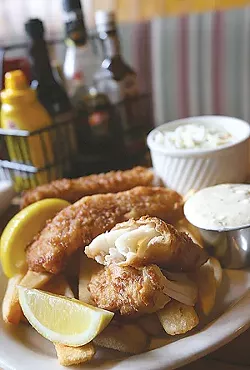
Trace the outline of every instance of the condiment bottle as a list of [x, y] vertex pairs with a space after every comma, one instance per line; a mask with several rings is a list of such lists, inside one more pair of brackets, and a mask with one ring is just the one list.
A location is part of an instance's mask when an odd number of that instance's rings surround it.
[[63, 6], [66, 38], [65, 42], [66, 46], [66, 51], [63, 69], [66, 81], [68, 92], [71, 97], [75, 94], [76, 89], [80, 85], [86, 88], [85, 92], [88, 93], [88, 89], [93, 83], [93, 75], [97, 69], [100, 63], [99, 58], [94, 54], [92, 46], [88, 41], [87, 33], [85, 25], [81, 2], [80, 0], [63, 0], [62, 3]]
[[[51, 126], [52, 120], [45, 108], [40, 103], [37, 98], [35, 91], [28, 86], [25, 76], [21, 70], [11, 71], [5, 74], [5, 89], [1, 93], [2, 108], [1, 109], [1, 127], [5, 129], [9, 129], [26, 130], [30, 132]], [[11, 161], [35, 166], [36, 168], [41, 169], [53, 163], [53, 151], [51, 138], [48, 132], [32, 135], [27, 137], [7, 136], [7, 145], [9, 156]], [[19, 191], [25, 188], [47, 182], [55, 178], [55, 171], [46, 169], [36, 174], [31, 174], [28, 180], [25, 172], [22, 177], [21, 171], [16, 171], [14, 178], [16, 191]]]
[[95, 20], [97, 33], [102, 47], [104, 58], [100, 67], [94, 75], [94, 82], [97, 90], [107, 95], [111, 101], [116, 107], [120, 117], [120, 121], [123, 131], [123, 137], [126, 153], [126, 163], [125, 167], [131, 167], [140, 164], [147, 164], [146, 153], [147, 153], [146, 138], [148, 132], [151, 128], [147, 127], [148, 121], [148, 117], [144, 115], [148, 110], [143, 107], [145, 100], [141, 100], [141, 98], [137, 75], [133, 68], [127, 64], [122, 55], [116, 21], [116, 17], [114, 11], [106, 11], [100, 10], [95, 13]]
[[104, 57], [104, 59], [99, 70], [95, 73], [94, 80], [98, 90], [108, 95], [111, 103], [115, 104], [127, 98], [133, 98], [139, 96], [139, 91], [136, 73], [124, 60], [121, 54], [119, 38], [118, 36], [116, 22], [115, 13], [111, 11], [103, 11], [101, 10], [96, 12], [95, 17], [96, 27], [99, 39], [101, 41]]

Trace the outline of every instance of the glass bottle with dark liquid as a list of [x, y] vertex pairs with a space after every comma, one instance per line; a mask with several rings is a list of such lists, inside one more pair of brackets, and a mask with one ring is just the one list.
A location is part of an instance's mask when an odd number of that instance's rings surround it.
[[36, 87], [38, 97], [40, 101], [51, 115], [55, 123], [60, 123], [66, 119], [70, 118], [72, 114], [72, 109], [70, 101], [64, 88], [58, 83], [54, 77], [50, 62], [46, 43], [44, 39], [44, 29], [42, 21], [38, 19], [30, 19], [25, 25], [25, 29], [29, 37], [28, 49], [32, 70], [32, 85]]
[[123, 145], [122, 133], [113, 108], [107, 95], [99, 92], [94, 87], [88, 88], [88, 93], [87, 93], [79, 87], [72, 99], [77, 115], [77, 136], [79, 151], [79, 153], [75, 168], [76, 172], [76, 176], [85, 174], [94, 173], [105, 172], [116, 169], [122, 168], [122, 162], [124, 154]]
[[77, 139], [79, 152], [74, 164], [74, 169], [73, 176], [77, 177], [85, 174], [103, 172], [121, 167], [119, 159], [122, 152], [120, 143], [122, 139], [122, 135], [119, 131], [119, 127], [113, 114], [113, 108], [107, 95], [93, 87], [93, 74], [101, 64], [94, 54], [88, 39], [80, 0], [63, 0], [63, 7], [65, 15], [66, 41], [67, 48], [64, 66], [64, 72], [66, 77], [68, 88], [76, 114], [76, 125]]
[[145, 156], [147, 152], [146, 141], [146, 136], [149, 129], [145, 125], [145, 109], [139, 90], [136, 72], [125, 62], [121, 54], [120, 45], [117, 30], [115, 15], [113, 12], [97, 11], [95, 17], [96, 27], [99, 40], [101, 41], [104, 58], [100, 68], [96, 73], [94, 77], [94, 81], [98, 91], [105, 93], [109, 98], [112, 104], [116, 105], [116, 110], [119, 115], [123, 133], [123, 137], [125, 148], [125, 156], [126, 160], [124, 164], [125, 167], [130, 167], [137, 164], [146, 164]]
[[95, 74], [94, 79], [98, 90], [108, 95], [111, 103], [115, 104], [127, 98], [138, 96], [139, 92], [136, 74], [132, 68], [123, 60], [120, 50], [120, 45], [116, 27], [116, 22], [115, 15], [113, 12], [99, 11], [95, 14], [96, 27], [99, 39], [101, 40], [104, 57], [101, 67]]
[[61, 145], [67, 146], [72, 153], [75, 149], [76, 143], [75, 141], [73, 123], [74, 116], [72, 106], [65, 90], [57, 81], [54, 76], [50, 62], [47, 46], [44, 37], [44, 29], [42, 21], [38, 19], [31, 19], [26, 22], [25, 27], [26, 32], [29, 37], [28, 44], [28, 49], [32, 72], [32, 87], [36, 89], [39, 100], [49, 113], [51, 115], [54, 124], [58, 125], [56, 132], [55, 144], [54, 147], [57, 148], [56, 155], [60, 157], [60, 152], [64, 152], [60, 148]]

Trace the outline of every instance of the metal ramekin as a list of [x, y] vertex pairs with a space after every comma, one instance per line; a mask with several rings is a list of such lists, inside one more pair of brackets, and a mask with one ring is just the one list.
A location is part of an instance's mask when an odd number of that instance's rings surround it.
[[205, 248], [207, 248], [210, 255], [214, 255], [221, 263], [223, 267], [227, 268], [238, 269], [250, 266], [250, 225], [240, 228], [228, 229], [224, 231], [215, 231], [198, 228], [204, 243]]

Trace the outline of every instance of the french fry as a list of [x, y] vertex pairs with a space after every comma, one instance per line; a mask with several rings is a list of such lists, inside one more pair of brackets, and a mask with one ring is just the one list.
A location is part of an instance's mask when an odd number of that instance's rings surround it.
[[74, 298], [74, 295], [67, 281], [63, 275], [56, 275], [56, 276], [52, 278], [49, 282], [42, 287], [41, 290], [51, 293], [68, 297], [69, 298]]
[[3, 317], [4, 321], [17, 325], [20, 321], [22, 317], [22, 311], [19, 303], [18, 290], [17, 288], [19, 284], [24, 287], [31, 288], [39, 288], [49, 281], [49, 280], [53, 275], [45, 273], [37, 273], [32, 271], [28, 271], [24, 276], [16, 275], [20, 277], [14, 277], [10, 279], [8, 285], [7, 290], [5, 294], [4, 301], [5, 301], [3, 311]]
[[19, 274], [9, 279], [7, 287], [4, 298], [2, 304], [2, 312], [3, 320], [7, 323], [18, 324], [20, 320], [22, 315], [22, 311], [20, 308], [19, 304], [16, 304], [16, 297], [18, 296], [17, 287], [23, 278], [24, 276], [20, 274]]
[[90, 281], [92, 275], [98, 272], [103, 266], [99, 264], [94, 260], [89, 258], [84, 254], [86, 253], [82, 253], [80, 259], [80, 264], [79, 285], [79, 300], [89, 304], [94, 304], [91, 298], [91, 295], [88, 289], [88, 285]]
[[196, 275], [196, 279], [198, 286], [198, 302], [200, 307], [202, 311], [205, 315], [209, 315], [213, 308], [215, 303], [217, 287], [218, 283], [215, 277], [215, 273], [213, 265], [208, 261], [197, 270]]
[[157, 336], [164, 332], [161, 324], [157, 315], [155, 314], [148, 314], [150, 315], [145, 315], [141, 317], [137, 320], [137, 322], [142, 329], [148, 334], [153, 336]]
[[140, 353], [146, 350], [149, 343], [149, 339], [145, 332], [138, 326], [134, 324], [121, 324], [113, 323], [108, 326], [93, 340], [96, 345], [107, 348], [117, 350], [121, 352], [129, 353], [133, 354]]
[[209, 260], [209, 262], [212, 266], [214, 270], [214, 274], [216, 282], [217, 288], [218, 289], [222, 281], [223, 271], [220, 262], [214, 257], [210, 257]]
[[70, 347], [65, 345], [59, 344], [55, 344], [55, 347], [57, 355], [59, 362], [62, 366], [66, 366], [77, 365], [86, 362], [90, 361], [93, 357], [95, 353], [95, 348], [92, 343], [89, 343], [85, 345], [80, 347]]
[[78, 287], [79, 281], [80, 261], [80, 256], [83, 252], [81, 250], [77, 250], [75, 253], [68, 258], [66, 267], [64, 271], [64, 275], [69, 284], [70, 287], [73, 292], [75, 297], [78, 298]]
[[187, 233], [195, 243], [196, 243], [202, 247], [203, 247], [203, 242], [198, 228], [193, 225], [186, 219], [183, 219], [179, 221], [178, 222], [175, 226], [178, 231]]
[[33, 289], [37, 288], [38, 289], [49, 281], [53, 276], [52, 274], [46, 273], [39, 273], [29, 270], [27, 272], [21, 281], [19, 285], [20, 285], [27, 288]]
[[184, 334], [193, 329], [199, 323], [199, 319], [193, 307], [192, 306], [188, 306], [182, 303], [178, 302], [172, 299], [163, 309], [157, 312], [160, 321], [166, 333], [171, 335]]

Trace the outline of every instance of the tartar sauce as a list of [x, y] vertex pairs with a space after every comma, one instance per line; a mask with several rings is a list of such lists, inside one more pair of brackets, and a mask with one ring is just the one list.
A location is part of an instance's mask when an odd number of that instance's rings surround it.
[[189, 222], [198, 227], [209, 230], [224, 230], [234, 228], [242, 227], [250, 225], [250, 185], [244, 184], [224, 184], [202, 189], [188, 199], [184, 207], [184, 213]]
[[156, 143], [161, 145], [168, 149], [210, 149], [218, 147], [233, 142], [233, 138], [231, 134], [221, 127], [215, 126], [210, 126], [204, 125], [200, 123], [190, 123], [192, 124], [181, 125], [177, 127], [174, 131], [160, 131], [156, 132], [154, 139]]

